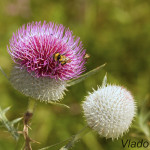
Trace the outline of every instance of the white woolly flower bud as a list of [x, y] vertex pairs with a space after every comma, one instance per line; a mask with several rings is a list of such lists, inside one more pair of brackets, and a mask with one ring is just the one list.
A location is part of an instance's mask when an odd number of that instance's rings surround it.
[[120, 86], [112, 85], [108, 85], [106, 86], [98, 87], [98, 89], [92, 93], [89, 93], [82, 105], [83, 107], [85, 117], [89, 126], [99, 133], [101, 136], [114, 139], [119, 137], [123, 135], [123, 133], [127, 131], [132, 121], [135, 114], [135, 103], [131, 93], [124, 88]]
[[65, 93], [64, 91], [68, 89], [66, 89], [67, 84], [66, 81], [58, 80], [47, 77], [41, 77], [37, 78], [33, 76], [29, 73], [25, 70], [27, 69], [21, 69], [17, 67], [19, 66], [14, 66], [14, 67], [11, 72], [10, 77], [10, 81], [15, 89], [16, 89], [27, 96], [29, 96], [35, 99], [36, 99], [47, 102], [53, 101], [57, 101], [60, 99], [62, 99]]

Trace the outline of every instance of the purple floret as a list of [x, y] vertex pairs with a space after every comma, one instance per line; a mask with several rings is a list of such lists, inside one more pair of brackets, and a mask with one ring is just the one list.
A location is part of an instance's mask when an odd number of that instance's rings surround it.
[[[52, 22], [46, 23], [45, 21], [42, 25], [41, 22], [32, 22], [34, 23], [29, 23], [25, 28], [25, 24], [15, 33], [10, 41], [10, 46], [8, 46], [8, 51], [12, 58], [15, 63], [19, 64], [19, 65], [21, 69], [26, 68], [26, 70], [34, 76], [38, 78], [41, 77], [47, 77], [64, 80], [69, 80], [69, 79], [78, 77], [81, 73], [85, 71], [85, 67], [84, 66], [86, 61], [84, 58], [85, 54], [85, 50], [83, 49], [82, 42], [81, 42], [79, 37], [75, 38], [70, 30], [65, 28], [63, 25], [59, 25], [55, 24]], [[65, 56], [68, 61], [65, 62], [67, 63], [62, 64], [59, 60], [55, 61], [54, 56], [58, 52], [61, 56]]]

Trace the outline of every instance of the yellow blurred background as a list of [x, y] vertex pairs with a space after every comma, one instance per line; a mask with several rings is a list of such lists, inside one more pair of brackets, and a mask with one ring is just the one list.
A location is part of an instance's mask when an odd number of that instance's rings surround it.
[[[65, 97], [61, 102], [70, 106], [70, 110], [63, 107], [37, 102], [35, 113], [32, 120], [30, 135], [33, 139], [41, 143], [42, 144], [32, 144], [34, 150], [60, 142], [67, 139], [72, 135], [76, 133], [83, 128], [86, 124], [81, 107], [81, 103], [88, 91], [92, 92], [92, 88], [97, 88], [97, 85], [101, 85], [102, 80], [106, 72], [108, 76], [108, 82], [114, 84], [122, 85], [132, 92], [138, 105], [140, 106], [145, 98], [149, 94], [150, 88], [150, 1], [144, 0], [61, 0], [0, 0], [0, 65], [9, 76], [10, 68], [11, 70], [12, 61], [7, 51], [7, 46], [12, 35], [21, 25], [34, 21], [50, 21], [62, 24], [72, 30], [75, 35], [80, 37], [88, 54], [91, 56], [86, 65], [88, 71], [104, 63], [107, 63], [106, 67], [101, 71], [95, 75], [76, 85], [70, 87]], [[0, 105], [3, 109], [9, 106], [13, 106], [7, 114], [7, 116], [10, 120], [23, 116], [28, 104], [28, 97], [21, 94], [14, 89], [4, 76], [0, 72]], [[75, 144], [73, 148], [75, 150], [122, 150], [121, 139], [115, 141], [103, 139], [96, 132], [91, 132], [83, 137], [81, 141]], [[0, 150], [12, 150], [16, 148], [16, 143], [8, 132], [4, 128], [0, 128]], [[125, 136], [130, 138], [130, 133], [132, 130]], [[51, 149], [59, 149], [55, 147]]]

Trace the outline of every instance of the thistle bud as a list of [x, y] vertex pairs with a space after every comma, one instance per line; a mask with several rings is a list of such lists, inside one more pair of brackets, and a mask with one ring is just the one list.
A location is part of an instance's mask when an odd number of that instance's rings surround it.
[[84, 114], [85, 117], [89, 126], [94, 130], [98, 132], [101, 136], [114, 139], [119, 137], [123, 135], [124, 132], [126, 132], [131, 124], [135, 114], [135, 103], [133, 97], [130, 92], [125, 89], [124, 87], [113, 85], [108, 85], [106, 86], [98, 87], [98, 88], [95, 92], [95, 90], [87, 96], [86, 96], [85, 100], [82, 105], [83, 106]]

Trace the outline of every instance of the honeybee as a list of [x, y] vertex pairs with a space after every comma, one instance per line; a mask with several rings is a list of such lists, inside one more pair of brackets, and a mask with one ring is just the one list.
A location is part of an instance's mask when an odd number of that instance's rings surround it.
[[58, 61], [63, 65], [71, 61], [71, 60], [64, 55], [59, 54], [61, 53], [55, 53], [57, 54], [53, 54], [55, 55], [53, 56], [55, 61]]

